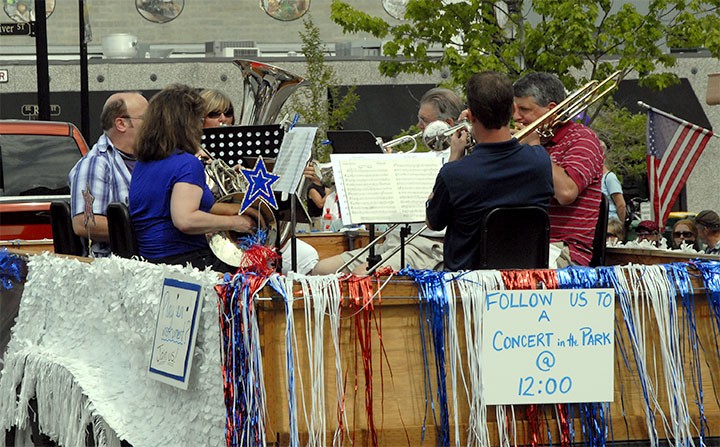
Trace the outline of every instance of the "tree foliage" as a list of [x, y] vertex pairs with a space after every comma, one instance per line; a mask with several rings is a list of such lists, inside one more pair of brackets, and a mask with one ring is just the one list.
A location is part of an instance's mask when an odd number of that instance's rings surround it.
[[[388, 58], [380, 62], [380, 72], [388, 77], [403, 73], [429, 74], [440, 71], [449, 72], [448, 86], [463, 86], [470, 76], [479, 71], [494, 70], [506, 73], [514, 80], [527, 72], [540, 71], [556, 73], [570, 91], [592, 79], [603, 79], [616, 70], [621, 70], [620, 80], [632, 71], [637, 75], [640, 85], [660, 90], [680, 81], [671, 70], [677, 62], [667, 48], [705, 48], [715, 57], [720, 56], [720, 0], [651, 0], [635, 4], [601, 0], [509, 0], [493, 2], [481, 0], [408, 0], [404, 20], [391, 25], [381, 17], [374, 17], [339, 0], [332, 0], [331, 19], [349, 33], [365, 32], [384, 41], [383, 52]], [[609, 164], [627, 182], [643, 185], [645, 172], [645, 116], [615, 107], [612, 101], [605, 101], [602, 107], [594, 107], [592, 126], [610, 145]]]
[[623, 183], [644, 184], [646, 177], [646, 114], [631, 114], [627, 109], [619, 108], [611, 102], [599, 112], [592, 126], [600, 138], [605, 141], [608, 147], [607, 160], [608, 169], [616, 173]]
[[[339, 0], [332, 0], [331, 19], [349, 33], [365, 32], [386, 41], [382, 49], [389, 59], [381, 62], [380, 69], [384, 75], [393, 76], [402, 73], [428, 74], [437, 70], [450, 70], [452, 84], [461, 85], [476, 71], [495, 70], [506, 73], [513, 79], [527, 71], [545, 71], [557, 74], [570, 90], [587, 79], [576, 78], [575, 73], [589, 71], [589, 78], [603, 78], [613, 71], [637, 72], [642, 85], [660, 89], [678, 82], [677, 76], [668, 71], [676, 63], [666, 48], [705, 47], [716, 57], [720, 52], [720, 21], [718, 0], [648, 0], [648, 11], [639, 11], [636, 5], [605, 0], [511, 0], [495, 3], [482, 0], [408, 0], [404, 21], [391, 25], [382, 18], [374, 17]], [[441, 55], [429, 57], [430, 50]]]
[[301, 122], [313, 125], [318, 127], [313, 152], [313, 159], [323, 162], [329, 161], [329, 148], [321, 143], [327, 139], [327, 130], [339, 128], [354, 109], [359, 98], [353, 85], [341, 93], [340, 82], [333, 68], [325, 63], [325, 57], [318, 27], [314, 23], [310, 17], [303, 20], [304, 30], [299, 33], [302, 43], [301, 50], [306, 60], [306, 86], [298, 90], [294, 95], [290, 105], [293, 110], [300, 115]]

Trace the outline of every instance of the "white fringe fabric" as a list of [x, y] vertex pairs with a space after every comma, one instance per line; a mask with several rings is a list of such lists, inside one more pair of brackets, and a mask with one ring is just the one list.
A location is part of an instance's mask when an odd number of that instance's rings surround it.
[[310, 436], [308, 446], [326, 446], [326, 417], [324, 355], [324, 334], [325, 316], [329, 316], [330, 330], [335, 357], [336, 381], [337, 416], [332, 445], [340, 445], [342, 434], [340, 421], [347, 430], [347, 421], [344, 409], [344, 389], [339, 337], [340, 323], [340, 308], [341, 294], [338, 275], [318, 276], [294, 275], [294, 279], [300, 284], [303, 292], [307, 352], [311, 375], [308, 379], [310, 383], [310, 401], [309, 406], [305, 399], [303, 379], [296, 359], [295, 368], [300, 380], [297, 386], [301, 386], [301, 396], [305, 413], [305, 422]]
[[[505, 288], [500, 272], [494, 270], [464, 272], [457, 281], [463, 310], [469, 382], [469, 412], [467, 446], [490, 446], [490, 437], [487, 427], [487, 406], [483, 399], [482, 376], [482, 330], [483, 308], [482, 298], [488, 290], [501, 290]], [[509, 445], [507, 437], [507, 429], [504, 425], [504, 406], [496, 406], [500, 445], [504, 447]], [[451, 309], [448, 315], [457, 315]], [[461, 354], [457, 349], [457, 355]], [[455, 301], [451, 298], [449, 302]]]
[[[92, 425], [97, 446], [117, 446], [122, 438], [135, 447], [177, 445], [224, 445], [224, 410], [220, 370], [217, 296], [212, 287], [218, 282], [217, 274], [173, 266], [157, 265], [119, 258], [102, 258], [88, 264], [47, 254], [31, 256], [19, 313], [5, 357], [5, 364], [0, 381], [0, 425], [4, 430], [16, 425], [21, 429], [28, 425], [28, 400], [36, 396], [40, 430], [63, 446], [84, 446], [86, 425]], [[148, 377], [147, 372], [163, 280], [168, 273], [179, 274], [203, 286], [204, 300], [188, 390], [184, 391]]]
[[645, 271], [644, 282], [657, 322], [662, 364], [664, 370], [665, 386], [670, 414], [670, 424], [669, 428], [664, 418], [666, 432], [672, 435], [677, 445], [694, 446], [692, 430], [693, 422], [689, 412], [685, 383], [680, 329], [675, 286], [670, 282], [666, 272], [662, 266], [648, 266]]
[[[663, 419], [666, 419], [659, 404], [657, 390], [651, 378], [651, 370], [655, 365], [648, 365], [647, 344], [647, 331], [646, 327], [647, 321], [650, 316], [650, 298], [646, 290], [646, 282], [644, 277], [647, 267], [643, 266], [616, 267], [618, 281], [620, 288], [616, 293], [620, 302], [634, 354], [636, 368], [640, 379], [645, 401], [645, 412], [648, 429], [648, 445], [657, 447], [659, 441], [655, 418], [655, 414], [660, 414]], [[627, 276], [621, 273], [621, 270], [627, 272]]]

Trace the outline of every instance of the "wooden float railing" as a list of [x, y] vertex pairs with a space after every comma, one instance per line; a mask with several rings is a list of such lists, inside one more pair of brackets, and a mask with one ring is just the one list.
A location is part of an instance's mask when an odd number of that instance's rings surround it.
[[[419, 445], [424, 437], [427, 445], [434, 445], [436, 429], [430, 409], [426, 407], [424, 347], [429, 354], [431, 349], [423, 344], [419, 329], [420, 324], [417, 286], [407, 278], [392, 279], [382, 292], [382, 304], [377, 304], [373, 326], [373, 413], [381, 445]], [[259, 300], [256, 307], [261, 328], [266, 390], [268, 394], [268, 437], [283, 446], [289, 442], [289, 422], [286, 395], [285, 323], [284, 304], [275, 300]], [[607, 437], [618, 441], [647, 441], [649, 437], [643, 392], [639, 382], [620, 305], [616, 300], [615, 394], [608, 417], [610, 432]], [[720, 354], [716, 348], [716, 322], [706, 298], [702, 279], [693, 271], [692, 280], [698, 333], [702, 347], [700, 355], [705, 415], [712, 430], [705, 436], [718, 436], [720, 425], [720, 409], [714, 383], [720, 379]], [[365, 403], [365, 386], [361, 355], [358, 350], [355, 320], [350, 315], [354, 309], [345, 306], [340, 337], [341, 357], [346, 384], [345, 407], [350, 431], [361, 446], [370, 443]], [[324, 363], [326, 411], [329, 430], [335, 426], [337, 413], [335, 393], [335, 356], [327, 322], [325, 326]], [[660, 348], [654, 319], [649, 318], [646, 333], [648, 344], [648, 364], [656, 368], [652, 373], [657, 384], [661, 407], [669, 418], [668, 397], [662, 384], [664, 373], [658, 359]], [[295, 329], [301, 341], [296, 348], [296, 357], [302, 360], [300, 374], [308, 378], [307, 352], [304, 344], [305, 322], [301, 303], [295, 306]], [[527, 446], [530, 441], [530, 428], [523, 405], [514, 408], [518, 442]], [[560, 436], [553, 406], [544, 406], [543, 435], [547, 442], [548, 429], [557, 445]], [[693, 392], [693, 376], [688, 363], [684, 371], [691, 419], [699, 426], [699, 412]], [[459, 414], [461, 443], [465, 444], [469, 409], [464, 387], [461, 383]], [[498, 441], [494, 407], [488, 407], [488, 428], [495, 446]], [[659, 439], [670, 437], [656, 414]], [[686, 354], [691, 352], [687, 334], [683, 332], [682, 348]], [[616, 345], [623, 341], [626, 354], [630, 357], [626, 363]], [[580, 423], [575, 419], [576, 442], [582, 439]], [[457, 316], [458, 332], [463, 333], [462, 308]], [[308, 434], [303, 432], [302, 403], [298, 403], [301, 427], [301, 439]], [[427, 353], [430, 373], [434, 378], [434, 359]], [[461, 335], [461, 352], [465, 360], [466, 350]], [[265, 297], [273, 294], [265, 289]], [[328, 439], [332, 439], [332, 433], [327, 432]], [[680, 319], [686, 314], [681, 309]]]
[[[436, 431], [432, 415], [427, 407], [424, 386], [425, 363], [419, 329], [418, 292], [414, 282], [404, 278], [393, 278], [382, 292], [382, 304], [377, 306], [373, 326], [373, 413], [381, 445], [418, 445], [423, 437], [428, 445], [434, 445]], [[283, 303], [273, 299], [259, 299], [256, 306], [261, 332], [267, 401], [267, 431], [269, 440], [288, 445], [289, 433], [285, 370], [285, 319]], [[705, 413], [710, 431], [705, 436], [717, 436], [720, 425], [720, 400], [715, 385], [720, 378], [720, 355], [717, 349], [717, 323], [706, 298], [704, 285], [696, 272], [691, 271], [698, 334], [702, 348], [700, 357]], [[609, 436], [616, 441], [648, 441], [648, 434], [643, 393], [631, 358], [626, 365], [616, 345], [615, 370], [615, 401], [610, 405], [611, 429]], [[345, 409], [348, 416], [347, 436], [355, 436], [355, 443], [368, 444], [370, 436], [365, 407], [365, 386], [357, 344], [355, 320], [345, 313], [340, 334], [341, 361], [345, 372]], [[337, 411], [334, 396], [335, 358], [326, 322], [326, 338], [323, 348], [325, 363], [327, 429], [332, 431]], [[654, 383], [662, 383], [664, 372], [656, 357], [660, 351], [656, 327], [650, 318], [645, 334], [648, 338], [648, 363], [656, 369], [652, 371]], [[690, 365], [684, 371], [691, 419], [699, 426], [699, 411], [695, 401]], [[522, 407], [516, 407], [515, 413], [518, 442], [525, 445], [529, 442], [529, 425]], [[461, 442], [465, 443], [469, 406], [462, 390], [458, 415]], [[629, 341], [621, 309], [616, 302], [616, 336], [618, 340]], [[559, 437], [554, 412], [546, 406], [547, 429], [556, 444]], [[304, 338], [305, 328], [302, 305], [295, 305], [295, 329], [299, 338]], [[301, 361], [299, 369], [304, 377], [310, 376], [304, 342], [298, 344], [296, 354]], [[624, 253], [645, 257], [648, 264], [668, 261], [662, 252], [651, 250], [646, 253]], [[488, 426], [495, 446], [497, 441], [497, 428], [493, 406], [488, 410]], [[668, 415], [668, 397], [663, 386], [657, 386], [662, 410]], [[306, 437], [300, 393], [298, 389], [301, 438]], [[660, 419], [656, 414], [658, 433], [661, 439], [668, 436]], [[687, 334], [683, 333], [682, 348], [686, 353], [691, 352]], [[675, 262], [688, 261], [688, 255], [669, 257]], [[267, 287], [261, 295], [266, 298], [272, 298], [273, 292]], [[381, 328], [383, 347], [381, 351], [376, 324]], [[458, 330], [463, 332], [462, 317], [458, 315]], [[579, 421], [574, 422], [575, 433], [580, 433]], [[434, 368], [434, 359], [428, 358], [430, 370]], [[466, 355], [465, 346], [461, 344], [462, 355]], [[610, 257], [618, 254], [609, 249]], [[627, 355], [632, 356], [626, 343]], [[329, 245], [337, 246], [337, 239]], [[308, 400], [309, 390], [304, 390]]]

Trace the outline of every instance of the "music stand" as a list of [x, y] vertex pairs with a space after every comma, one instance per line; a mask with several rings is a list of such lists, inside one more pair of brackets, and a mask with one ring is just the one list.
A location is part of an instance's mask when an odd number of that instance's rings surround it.
[[333, 150], [333, 154], [380, 153], [384, 153], [384, 150], [373, 133], [368, 130], [328, 130], [327, 135]]
[[[327, 135], [333, 150], [333, 154], [351, 154], [374, 153], [383, 153], [385, 152], [373, 133], [368, 130], [328, 130]], [[371, 267], [380, 260], [380, 256], [375, 254], [374, 246], [371, 246], [368, 258], [368, 264]], [[375, 238], [375, 229], [374, 224], [368, 224], [370, 241]]]
[[211, 157], [223, 160], [231, 167], [241, 164], [244, 159], [256, 160], [259, 155], [265, 158], [277, 158], [284, 135], [284, 131], [278, 123], [270, 125], [242, 126], [223, 126], [203, 129], [203, 135], [201, 139], [201, 146]]

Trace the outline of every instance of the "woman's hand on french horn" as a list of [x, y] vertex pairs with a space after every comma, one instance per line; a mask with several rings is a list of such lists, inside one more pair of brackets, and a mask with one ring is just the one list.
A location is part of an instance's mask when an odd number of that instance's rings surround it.
[[233, 230], [242, 233], [253, 233], [257, 225], [256, 221], [251, 217], [244, 214], [237, 215], [231, 216], [233, 220]]

